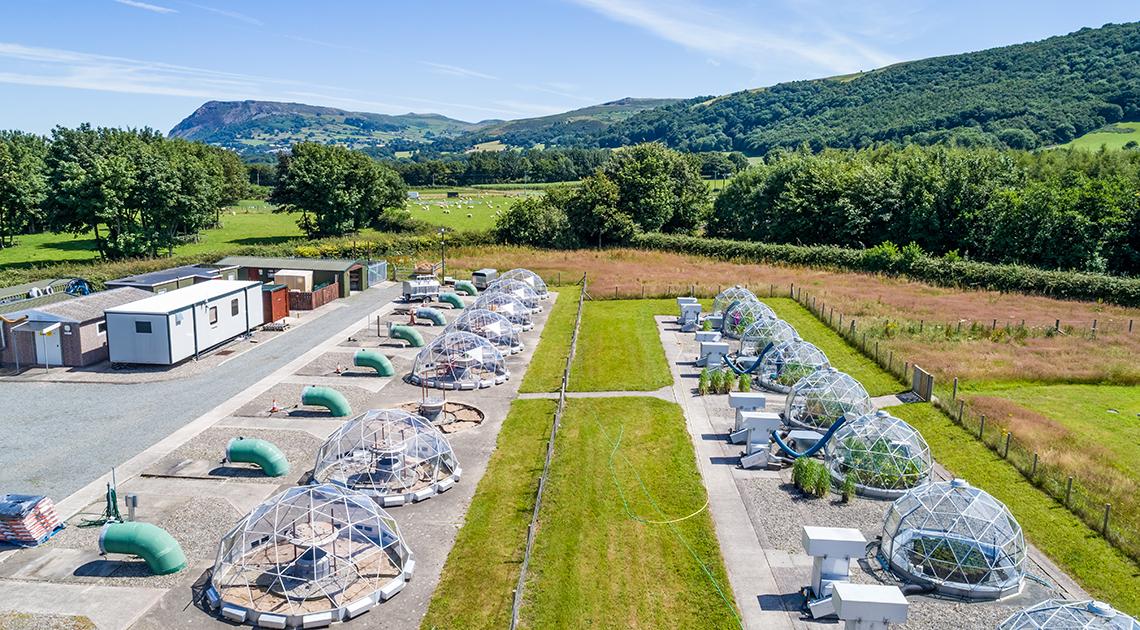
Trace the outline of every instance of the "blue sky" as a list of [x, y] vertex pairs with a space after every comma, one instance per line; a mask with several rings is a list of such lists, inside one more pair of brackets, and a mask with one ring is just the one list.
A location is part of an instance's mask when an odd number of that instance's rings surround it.
[[46, 132], [55, 125], [149, 126], [166, 131], [206, 100], [285, 100], [382, 113], [435, 112], [462, 119], [515, 118], [553, 113], [628, 96], [697, 96], [869, 69], [899, 61], [980, 49], [1068, 33], [1081, 27], [1140, 20], [1140, 7], [1132, 0], [1085, 2], [1058, 1], [812, 0], [355, 0], [81, 0], [11, 0], [0, 8], [0, 127]]

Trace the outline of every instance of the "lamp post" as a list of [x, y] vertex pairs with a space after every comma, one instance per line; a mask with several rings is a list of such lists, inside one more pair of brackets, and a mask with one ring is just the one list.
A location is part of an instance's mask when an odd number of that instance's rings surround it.
[[446, 252], [445, 239], [446, 227], [440, 227], [439, 232], [440, 237], [441, 265], [441, 280], [446, 277]]

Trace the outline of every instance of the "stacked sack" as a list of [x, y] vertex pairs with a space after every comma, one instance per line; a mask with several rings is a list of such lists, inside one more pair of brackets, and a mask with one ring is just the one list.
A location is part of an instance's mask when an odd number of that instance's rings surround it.
[[0, 541], [20, 546], [36, 546], [46, 541], [60, 529], [62, 524], [52, 500], [44, 496], [13, 494], [0, 496]]

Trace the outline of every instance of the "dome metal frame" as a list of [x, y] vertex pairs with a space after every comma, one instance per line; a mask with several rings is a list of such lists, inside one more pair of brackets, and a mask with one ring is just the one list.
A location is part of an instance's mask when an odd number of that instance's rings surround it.
[[537, 273], [525, 268], [515, 268], [498, 275], [498, 280], [516, 280], [521, 281], [530, 286], [541, 300], [546, 300], [550, 296], [547, 284]]
[[471, 309], [483, 309], [499, 313], [508, 318], [517, 328], [521, 332], [533, 329], [534, 324], [531, 318], [532, 311], [520, 300], [510, 293], [504, 292], [484, 292], [477, 297], [473, 304], [466, 308]]
[[310, 627], [348, 620], [395, 596], [413, 576], [415, 560], [394, 519], [368, 496], [331, 483], [292, 487], [258, 505], [221, 539], [206, 594], [207, 603], [229, 621], [264, 627]]
[[511, 295], [517, 299], [533, 314], [537, 314], [543, 310], [540, 298], [532, 286], [521, 280], [498, 278], [487, 286], [483, 293], [484, 295], [494, 293], [502, 292]]
[[843, 416], [850, 420], [873, 413], [875, 409], [868, 394], [862, 384], [851, 376], [829, 365], [820, 368], [801, 378], [789, 389], [785, 401], [784, 418], [786, 423], [793, 427], [824, 431], [828, 429]]
[[761, 301], [754, 299], [735, 302], [729, 306], [723, 314], [722, 332], [726, 338], [739, 339], [748, 327], [765, 318], [776, 317], [775, 312]]
[[770, 344], [774, 345], [783, 341], [794, 339], [798, 334], [794, 327], [783, 320], [776, 317], [767, 317], [754, 322], [741, 333], [737, 357], [758, 357]]
[[521, 353], [525, 348], [520, 338], [518, 328], [502, 313], [484, 309], [469, 308], [464, 310], [459, 317], [444, 328], [443, 334], [455, 331], [461, 331], [473, 333], [488, 340], [504, 355]]
[[473, 333], [462, 331], [453, 331], [439, 336], [421, 350], [416, 356], [408, 379], [412, 384], [448, 390], [474, 390], [504, 383], [511, 377], [502, 354], [490, 341]]
[[999, 630], [1140, 630], [1140, 621], [1124, 613], [1115, 610], [1109, 604], [1094, 600], [1072, 600], [1048, 599], [1026, 608], [1010, 616], [998, 626]]
[[720, 292], [714, 299], [712, 305], [711, 315], [722, 315], [732, 303], [741, 301], [754, 300], [758, 300], [754, 293], [748, 289], [740, 285], [735, 285]]
[[446, 436], [426, 418], [400, 409], [370, 409], [345, 423], [330, 435], [318, 450], [312, 476], [316, 483], [333, 483], [370, 496], [385, 508], [425, 500], [451, 488], [460, 480], [462, 470]]
[[823, 351], [798, 337], [775, 344], [771, 350], [764, 355], [755, 374], [756, 381], [763, 387], [772, 391], [787, 394], [792, 386], [802, 378], [821, 368], [829, 367], [830, 363]]
[[940, 593], [969, 599], [988, 600], [1000, 599], [1020, 592], [1025, 577], [1026, 545], [1021, 527], [1005, 505], [984, 491], [973, 487], [963, 480], [927, 483], [910, 490], [892, 503], [885, 516], [879, 552], [897, 575], [907, 581], [932, 586]]
[[833, 435], [829, 448], [827, 462], [833, 480], [841, 488], [847, 478], [852, 478], [857, 494], [874, 498], [895, 499], [915, 487], [930, 482], [933, 471], [933, 462], [928, 444], [919, 432], [905, 421], [880, 410], [845, 422]]

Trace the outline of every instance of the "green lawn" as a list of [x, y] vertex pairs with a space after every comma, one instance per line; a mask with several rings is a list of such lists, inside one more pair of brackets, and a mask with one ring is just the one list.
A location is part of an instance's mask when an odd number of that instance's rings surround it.
[[[540, 527], [528, 576], [521, 626], [532, 628], [726, 628], [738, 626], [735, 607], [712, 522], [705, 506], [706, 492], [699, 473], [680, 407], [655, 398], [627, 397], [622, 398], [569, 400], [557, 440], [555, 455], [540, 516]], [[665, 521], [697, 513], [694, 517], [672, 524], [648, 523], [639, 520]]]
[[440, 225], [459, 231], [486, 230], [494, 226], [496, 213], [506, 210], [514, 200], [514, 196], [493, 192], [479, 191], [464, 195], [464, 199], [452, 199], [442, 198], [437, 194], [432, 194], [429, 199], [426, 194], [420, 200], [409, 200], [407, 207], [414, 218], [436, 225]]
[[542, 332], [539, 345], [531, 360], [520, 388], [520, 392], [554, 392], [559, 390], [575, 322], [580, 291], [580, 285], [557, 287], [558, 296]]
[[518, 579], [527, 531], [533, 509], [538, 478], [542, 471], [547, 440], [556, 406], [556, 401], [519, 399], [513, 402], [499, 434], [496, 447], [467, 512], [465, 521], [449, 554], [440, 580], [421, 625], [425, 629], [500, 629], [508, 626], [514, 590]]
[[653, 391], [672, 384], [672, 378], [659, 337], [654, 315], [676, 312], [676, 302], [669, 299], [586, 301], [578, 346], [571, 373], [570, 391]]
[[1098, 150], [1102, 145], [1109, 149], [1121, 149], [1130, 141], [1140, 142], [1140, 122], [1122, 122], [1111, 125], [1112, 131], [1100, 130], [1091, 132], [1077, 138], [1061, 147]]
[[761, 301], [767, 304], [783, 319], [793, 326], [804, 340], [808, 341], [820, 348], [826, 355], [833, 366], [851, 376], [860, 382], [871, 396], [876, 396], [896, 393], [906, 388], [896, 378], [878, 367], [874, 362], [849, 345], [843, 338], [818, 319], [809, 311], [790, 298], [765, 298]]
[[911, 424], [920, 431], [930, 446], [935, 459], [951, 471], [990, 493], [1007, 505], [1021, 525], [1028, 539], [1065, 570], [1093, 595], [1132, 615], [1140, 614], [1140, 566], [1093, 532], [1068, 510], [1033, 486], [1010, 465], [964, 430], [928, 404], [914, 404], [889, 408], [891, 412]]

